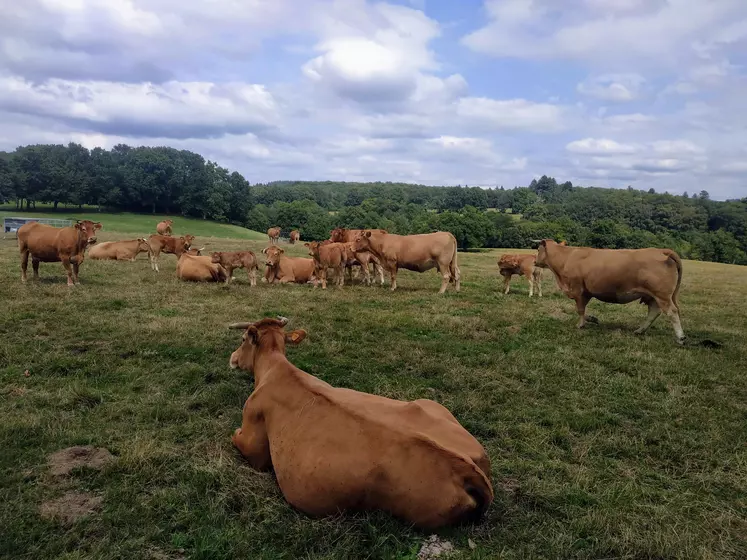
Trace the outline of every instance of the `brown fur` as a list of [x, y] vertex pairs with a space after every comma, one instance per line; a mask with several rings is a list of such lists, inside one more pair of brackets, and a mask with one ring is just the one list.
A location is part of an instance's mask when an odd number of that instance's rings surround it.
[[542, 297], [542, 268], [535, 266], [536, 255], [520, 254], [503, 254], [498, 262], [499, 272], [504, 278], [504, 294], [508, 294], [510, 287], [510, 281], [513, 275], [517, 275], [526, 277], [529, 283], [529, 297], [532, 297], [536, 289], [539, 297]]
[[[346, 265], [349, 274], [351, 285], [353, 280], [352, 271], [352, 266], [359, 266], [363, 276], [363, 280], [366, 284], [370, 284], [372, 280], [371, 272], [369, 268], [370, 263], [373, 267], [373, 276], [378, 277], [381, 285], [384, 286], [384, 276], [383, 269], [379, 260], [375, 255], [368, 251], [356, 251], [354, 242], [357, 235], [366, 230], [356, 229], [336, 228], [330, 232], [330, 241], [334, 242], [347, 243], [351, 248], [353, 255]], [[373, 229], [372, 232], [385, 234], [387, 231], [383, 229]]]
[[328, 269], [331, 268], [335, 271], [335, 284], [341, 288], [344, 284], [344, 271], [345, 265], [348, 259], [346, 243], [328, 243], [312, 242], [310, 243], [304, 243], [315, 262], [315, 274], [318, 280], [321, 280], [322, 289], [326, 289], [327, 285], [327, 277]]
[[284, 255], [284, 249], [273, 246], [265, 248], [262, 252], [266, 255], [266, 278], [269, 283], [287, 283], [292, 282], [305, 284], [311, 281], [315, 281], [315, 261], [311, 258], [306, 258], [288, 257]]
[[227, 274], [226, 283], [230, 283], [232, 279], [233, 270], [239, 268], [245, 268], [247, 272], [249, 281], [251, 286], [256, 286], [256, 273], [258, 269], [258, 264], [256, 256], [252, 251], [236, 251], [232, 252], [214, 252], [211, 256], [213, 263], [219, 264], [225, 269]]
[[586, 305], [593, 298], [609, 303], [624, 304], [639, 300], [648, 305], [650, 315], [636, 333], [642, 335], [662, 312], [670, 317], [679, 343], [684, 343], [685, 337], [680, 324], [678, 296], [682, 275], [682, 263], [677, 253], [669, 249], [597, 249], [585, 247], [567, 247], [550, 240], [542, 240], [539, 245], [536, 266], [551, 268], [559, 287], [568, 297], [575, 300], [579, 317], [578, 328], [583, 328], [587, 320], [597, 322], [595, 318], [585, 315]]
[[38, 279], [39, 262], [61, 262], [67, 273], [67, 285], [71, 286], [79, 283], [79, 268], [83, 261], [85, 249], [96, 242], [96, 231], [102, 228], [101, 223], [94, 223], [89, 220], [83, 220], [70, 227], [57, 228], [36, 222], [29, 222], [20, 227], [17, 232], [18, 243], [21, 260], [21, 278], [24, 283], [27, 279], [27, 268], [29, 255], [31, 255], [34, 279]]
[[300, 233], [298, 230], [294, 230], [290, 232], [290, 240], [289, 238], [290, 244], [295, 244], [300, 238]]
[[206, 256], [195, 256], [184, 253], [179, 258], [176, 269], [176, 274], [179, 279], [188, 281], [199, 282], [224, 282], [227, 277], [226, 270], [219, 264], [212, 263], [212, 257]]
[[272, 227], [267, 230], [267, 234], [269, 238], [271, 244], [277, 244], [281, 230], [279, 227]]
[[89, 249], [88, 256], [92, 259], [102, 260], [135, 261], [138, 254], [144, 252], [150, 255], [150, 246], [145, 238], [140, 238], [131, 240], [99, 243]]
[[460, 282], [461, 276], [457, 261], [457, 243], [455, 237], [449, 232], [437, 232], [426, 234], [399, 236], [399, 235], [382, 233], [366, 230], [355, 237], [354, 246], [356, 251], [369, 251], [378, 258], [384, 268], [389, 271], [391, 279], [391, 290], [395, 291], [397, 270], [403, 268], [421, 273], [435, 267], [443, 278], [439, 293], [444, 293], [449, 282], [454, 282], [456, 291], [460, 291]]
[[243, 407], [242, 426], [233, 433], [232, 441], [253, 468], [260, 470], [273, 469], [283, 495], [290, 504], [311, 516], [330, 516], [346, 510], [384, 510], [422, 529], [430, 530], [480, 518], [494, 498], [490, 477], [490, 461], [483, 447], [446, 408], [434, 401], [425, 399], [406, 402], [332, 386], [294, 366], [285, 356], [285, 345], [299, 343], [307, 336], [304, 330], [283, 331], [284, 321], [264, 319], [256, 323], [235, 324], [233, 328], [245, 328], [241, 345], [230, 357], [230, 367], [245, 369], [254, 375], [255, 388]]
[[159, 271], [158, 263], [158, 259], [161, 252], [173, 254], [179, 258], [182, 254], [190, 249], [191, 245], [195, 238], [193, 235], [188, 235], [176, 237], [154, 234], [149, 237], [148, 241], [151, 248], [151, 266], [154, 271]]
[[162, 221], [157, 224], [156, 229], [157, 233], [161, 235], [172, 235], [172, 228], [173, 220], [168, 219]]

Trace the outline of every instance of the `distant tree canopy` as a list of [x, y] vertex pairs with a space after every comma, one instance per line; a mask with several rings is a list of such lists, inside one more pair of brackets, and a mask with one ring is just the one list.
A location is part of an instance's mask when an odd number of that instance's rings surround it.
[[690, 197], [657, 193], [653, 190], [583, 188], [545, 176], [532, 181], [528, 187], [483, 189], [478, 187], [437, 187], [400, 183], [374, 183], [283, 181], [251, 185], [238, 172], [231, 172], [193, 152], [165, 147], [133, 147], [118, 144], [111, 150], [85, 148], [73, 143], [63, 145], [29, 145], [10, 153], [0, 152], [0, 202], [12, 202], [19, 209], [32, 210], [38, 202], [78, 206], [91, 205], [110, 210], [174, 214], [234, 223], [262, 232], [274, 224], [285, 230], [299, 228], [303, 239], [323, 239], [333, 227], [384, 228], [394, 233], [407, 234], [443, 230], [452, 231], [462, 249], [482, 247], [530, 248], [532, 238], [566, 239], [570, 244], [612, 248], [671, 247], [687, 258], [747, 265], [747, 198], [723, 202], [711, 200], [705, 189]]

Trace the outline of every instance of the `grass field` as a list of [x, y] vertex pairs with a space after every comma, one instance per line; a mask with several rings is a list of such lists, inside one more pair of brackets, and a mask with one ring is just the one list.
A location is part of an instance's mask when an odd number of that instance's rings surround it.
[[108, 233], [131, 234], [132, 236], [145, 235], [156, 233], [156, 226], [162, 219], [173, 219], [172, 228], [174, 235], [192, 234], [198, 236], [205, 237], [230, 238], [244, 240], [266, 240], [268, 235], [238, 226], [176, 216], [123, 213], [116, 214], [100, 213], [92, 209], [85, 209], [81, 211], [65, 210], [45, 212], [17, 212], [7, 207], [0, 206], [0, 225], [5, 217], [52, 218], [57, 219], [86, 219], [102, 223], [104, 227], [103, 231]]
[[[643, 338], [632, 334], [646, 314], [642, 305], [612, 306], [593, 301], [590, 309], [602, 323], [577, 332], [574, 307], [545, 275], [543, 299], [528, 299], [526, 281], [516, 279], [510, 296], [498, 294], [497, 251], [460, 254], [464, 290], [438, 297], [438, 275], [400, 272], [398, 292], [359, 286], [324, 291], [305, 286], [249, 286], [241, 270], [233, 287], [185, 284], [174, 279], [175, 257], [164, 255], [160, 274], [151, 271], [143, 254], [135, 263], [86, 261], [81, 268], [81, 285], [69, 290], [60, 264], [41, 264], [42, 282], [21, 285], [15, 241], [0, 241], [0, 556], [7, 558], [118, 558], [413, 559], [426, 536], [381, 513], [344, 515], [329, 519], [309, 519], [286, 504], [272, 476], [253, 471], [231, 446], [230, 437], [253, 385], [249, 374], [230, 370], [227, 361], [242, 336], [226, 324], [280, 314], [291, 318], [291, 327], [308, 329], [309, 338], [288, 354], [293, 363], [330, 383], [400, 399], [434, 398], [449, 408], [489, 451], [496, 498], [483, 523], [440, 533], [456, 547], [455, 558], [572, 558], [745, 559], [747, 550], [747, 268], [686, 261], [681, 295], [683, 326], [691, 340], [714, 339], [724, 344], [719, 350], [676, 345], [670, 323], [661, 317]], [[63, 478], [50, 475], [47, 456], [67, 446], [88, 444], [109, 449], [116, 458], [102, 470], [82, 468]], [[40, 506], [72, 489], [103, 497], [102, 509], [68, 527], [40, 516]], [[261, 249], [265, 242], [197, 238], [196, 246]], [[118, 229], [102, 218], [106, 232]], [[286, 248], [299, 256], [304, 247]]]

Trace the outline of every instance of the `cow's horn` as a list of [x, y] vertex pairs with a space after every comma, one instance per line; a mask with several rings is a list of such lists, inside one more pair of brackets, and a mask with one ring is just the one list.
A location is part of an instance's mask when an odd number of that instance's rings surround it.
[[538, 239], [531, 239], [532, 244], [533, 243], [537, 243], [537, 244], [541, 243], [542, 240]]
[[254, 323], [248, 322], [240, 322], [238, 323], [233, 323], [228, 326], [229, 329], [246, 329]]
[[205, 246], [204, 246], [201, 248], [197, 250], [200, 251], [200, 252], [204, 250], [205, 248]]
[[277, 318], [282, 324], [282, 326], [284, 326], [288, 324], [289, 320], [288, 318], [281, 316], [277, 316]]

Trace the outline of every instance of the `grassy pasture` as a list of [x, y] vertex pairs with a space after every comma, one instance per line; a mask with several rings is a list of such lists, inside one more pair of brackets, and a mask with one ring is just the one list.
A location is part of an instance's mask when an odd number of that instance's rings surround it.
[[[97, 212], [93, 209], [85, 208], [81, 211], [64, 209], [47, 212], [16, 212], [0, 205], [0, 225], [4, 217], [52, 218], [57, 219], [87, 219], [104, 224], [103, 231], [109, 233], [128, 234], [132, 237], [152, 234], [156, 233], [156, 224], [165, 219], [173, 219], [172, 230], [174, 235], [192, 234], [203, 237], [207, 236], [245, 240], [267, 240], [266, 233], [257, 232], [238, 226], [182, 217], [178, 215], [174, 216], [125, 213], [110, 214]], [[124, 237], [117, 235], [117, 239]], [[13, 238], [13, 233], [8, 235]]]
[[[254, 472], [231, 447], [230, 434], [240, 424], [241, 408], [253, 385], [248, 374], [228, 369], [228, 355], [239, 344], [240, 334], [226, 329], [229, 322], [280, 314], [291, 318], [291, 327], [308, 329], [309, 339], [289, 351], [289, 358], [301, 368], [333, 384], [402, 399], [433, 398], [444, 404], [485, 446], [491, 458], [496, 499], [482, 524], [441, 533], [457, 547], [456, 558], [747, 558], [747, 270], [743, 267], [686, 261], [681, 300], [684, 331], [693, 339], [712, 338], [723, 343], [721, 350], [677, 346], [668, 319], [660, 318], [643, 338], [631, 333], [645, 318], [644, 306], [589, 305], [602, 324], [577, 332], [574, 304], [559, 293], [547, 272], [544, 281], [545, 298], [529, 300], [526, 280], [514, 279], [510, 296], [499, 294], [498, 251], [460, 254], [464, 290], [439, 296], [437, 273], [400, 272], [398, 292], [359, 286], [324, 291], [306, 286], [249, 286], [244, 272], [238, 270], [232, 287], [180, 283], [174, 276], [175, 257], [163, 255], [160, 274], [151, 271], [143, 254], [133, 263], [86, 261], [81, 268], [82, 285], [70, 290], [60, 264], [41, 264], [42, 281], [22, 286], [15, 240], [0, 241], [0, 556], [7, 558], [326, 558], [414, 558], [425, 536], [382, 513], [343, 515], [330, 519], [309, 519], [286, 504], [271, 475]], [[39, 505], [72, 489], [103, 496], [103, 510], [67, 528], [39, 516]], [[109, 449], [117, 460], [101, 471], [81, 468], [62, 480], [50, 476], [46, 457], [64, 447], [89, 444]], [[198, 237], [195, 245], [215, 249], [262, 248], [265, 242]], [[103, 217], [102, 240], [125, 237]], [[305, 248], [284, 246], [290, 254], [302, 255]]]

